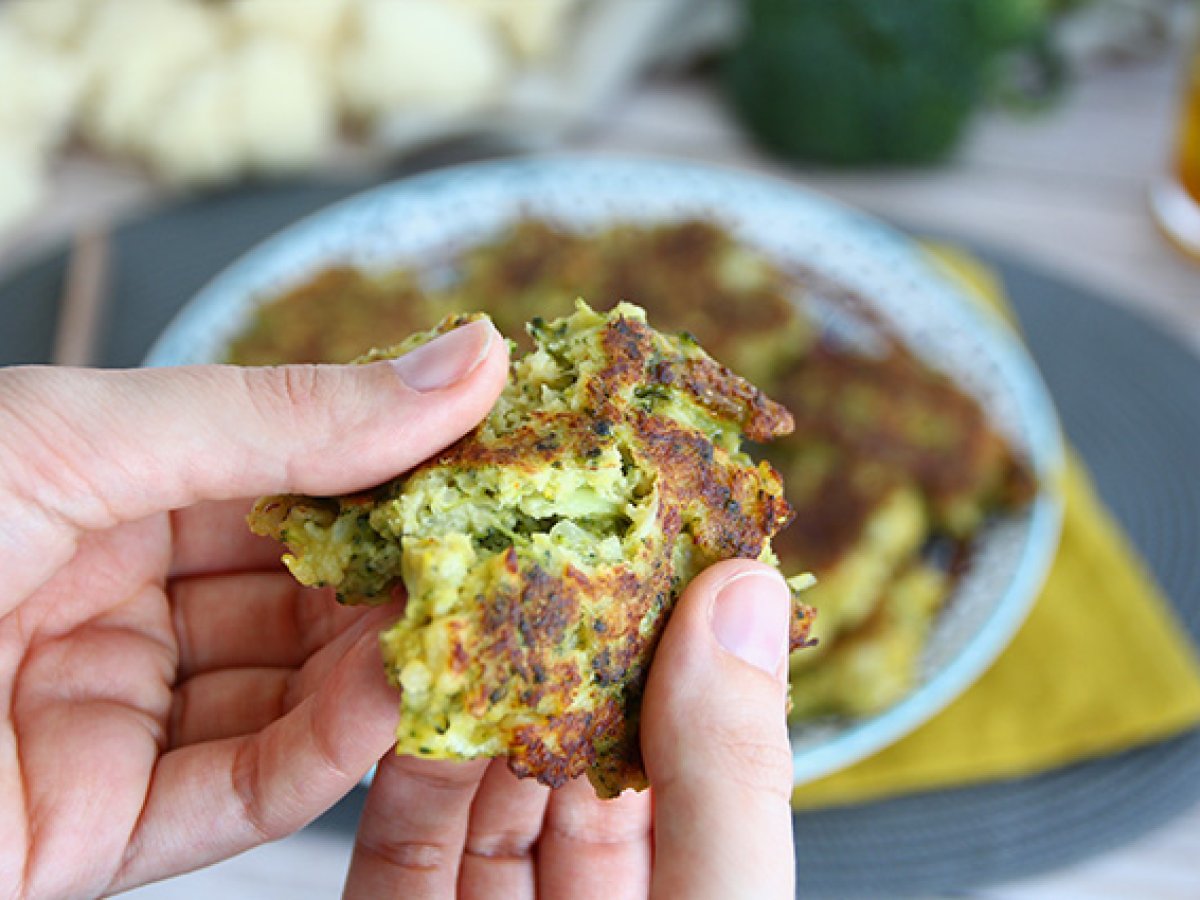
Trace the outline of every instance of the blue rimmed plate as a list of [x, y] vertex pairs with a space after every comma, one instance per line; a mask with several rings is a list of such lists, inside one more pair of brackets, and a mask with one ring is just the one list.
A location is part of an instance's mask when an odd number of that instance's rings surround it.
[[[701, 215], [717, 218], [742, 241], [758, 248], [784, 268], [808, 267], [856, 291], [914, 350], [978, 398], [1000, 432], [1029, 459], [1043, 486], [1053, 484], [1063, 456], [1054, 408], [1037, 371], [1017, 339], [935, 270], [915, 243], [862, 214], [784, 181], [691, 164], [649, 159], [561, 157], [478, 163], [420, 176], [368, 191], [306, 218], [250, 251], [202, 290], [178, 315], [146, 357], [150, 366], [222, 360], [229, 341], [245, 327], [256, 305], [335, 263], [373, 269], [438, 267], [455, 249], [485, 240], [515, 218], [539, 214], [585, 230], [619, 220], [661, 221]], [[795, 780], [800, 783], [849, 765], [903, 736], [931, 717], [969, 686], [1008, 644], [1028, 612], [1054, 555], [1061, 518], [1061, 502], [1053, 491], [1045, 487], [1025, 511], [992, 524], [976, 541], [969, 566], [937, 623], [923, 657], [917, 687], [901, 701], [881, 714], [861, 720], [798, 727], [792, 733]]]

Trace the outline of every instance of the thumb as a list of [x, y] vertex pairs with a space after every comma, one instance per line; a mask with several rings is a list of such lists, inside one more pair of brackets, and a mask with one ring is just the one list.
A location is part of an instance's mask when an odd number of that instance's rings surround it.
[[0, 498], [13, 498], [26, 517], [19, 532], [0, 530], [0, 570], [10, 571], [7, 556], [27, 563], [30, 553], [51, 571], [68, 557], [77, 530], [102, 528], [209, 499], [238, 498], [273, 492], [340, 493], [372, 486], [412, 467], [466, 433], [490, 410], [506, 378], [506, 345], [490, 323], [480, 320], [454, 330], [398, 359], [361, 366], [291, 366], [249, 369], [220, 365], [122, 372], [23, 367], [0, 373]]
[[791, 593], [779, 573], [759, 563], [737, 560], [717, 564], [694, 579], [676, 605], [654, 658], [643, 703], [641, 734], [643, 757], [654, 795], [655, 864], [652, 887], [653, 896], [790, 898], [794, 896], [794, 856], [790, 802], [792, 770], [785, 709], [788, 634], [791, 609]]

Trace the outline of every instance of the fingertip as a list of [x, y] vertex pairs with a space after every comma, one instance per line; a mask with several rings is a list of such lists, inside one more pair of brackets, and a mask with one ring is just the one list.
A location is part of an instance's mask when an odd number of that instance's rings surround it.
[[489, 319], [483, 319], [466, 326], [476, 333], [475, 340], [482, 345], [478, 361], [461, 381], [450, 386], [450, 390], [461, 392], [472, 398], [478, 398], [480, 405], [475, 421], [483, 418], [491, 410], [508, 380], [510, 360], [508, 343]]
[[369, 791], [359, 826], [345, 886], [344, 897], [454, 897], [473, 801], [490, 762], [486, 759], [462, 761], [421, 759], [389, 753], [382, 759]]
[[[674, 683], [685, 679], [684, 670], [696, 666], [706, 667], [711, 658], [723, 663], [723, 657], [732, 656], [776, 677], [786, 674], [786, 647], [791, 604], [790, 589], [777, 569], [756, 560], [732, 559], [717, 562], [694, 577], [678, 600], [669, 618], [655, 656], [650, 679]], [[755, 610], [760, 599], [765, 610]]]
[[697, 575], [689, 584], [681, 597], [681, 604], [687, 598], [696, 597], [710, 607], [722, 585], [744, 577], [759, 577], [776, 581], [786, 589], [786, 582], [777, 569], [760, 561], [749, 559], [728, 559], [713, 564]]
[[[418, 393], [439, 392], [467, 386], [474, 380], [482, 380], [486, 384], [493, 380], [496, 358], [502, 356], [507, 362], [507, 345], [490, 320], [479, 319], [454, 329], [427, 343], [386, 363], [407, 387]], [[472, 379], [478, 371], [482, 379]]]
[[735, 658], [778, 680], [783, 680], [788, 652], [792, 599], [788, 585], [777, 571], [766, 567], [743, 569], [727, 576], [716, 586], [710, 605], [709, 624], [718, 645]]

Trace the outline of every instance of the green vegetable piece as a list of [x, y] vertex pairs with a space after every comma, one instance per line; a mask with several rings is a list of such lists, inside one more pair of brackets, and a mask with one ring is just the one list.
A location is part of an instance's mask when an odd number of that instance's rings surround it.
[[787, 157], [841, 165], [930, 163], [945, 157], [958, 141], [973, 111], [988, 90], [991, 68], [1000, 52], [1038, 32], [1046, 16], [1043, 0], [748, 0], [746, 29], [726, 63], [726, 87], [735, 110], [763, 145]]

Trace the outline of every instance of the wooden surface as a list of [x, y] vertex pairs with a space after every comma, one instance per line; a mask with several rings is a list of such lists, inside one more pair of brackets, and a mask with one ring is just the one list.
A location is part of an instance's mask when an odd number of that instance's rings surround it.
[[[1033, 262], [1094, 287], [1164, 323], [1200, 350], [1200, 267], [1175, 253], [1155, 231], [1144, 200], [1147, 186], [1168, 159], [1177, 81], [1175, 60], [1167, 59], [1086, 74], [1061, 106], [1047, 117], [1017, 120], [996, 114], [981, 120], [954, 164], [929, 171], [869, 174], [785, 169], [750, 148], [706, 86], [688, 81], [651, 82], [571, 143], [582, 151], [642, 152], [706, 160], [779, 174], [876, 213], [918, 228], [961, 233], [1015, 252]], [[1200, 812], [1199, 808], [1128, 847], [1062, 872], [966, 895], [997, 900], [1060, 898], [1200, 898]], [[308, 831], [210, 869], [135, 893], [143, 898], [331, 897], [337, 894], [349, 855], [349, 841]], [[114, 220], [162, 201], [142, 177], [78, 156], [61, 166], [48, 210], [0, 248], [0, 269], [98, 218]]]

